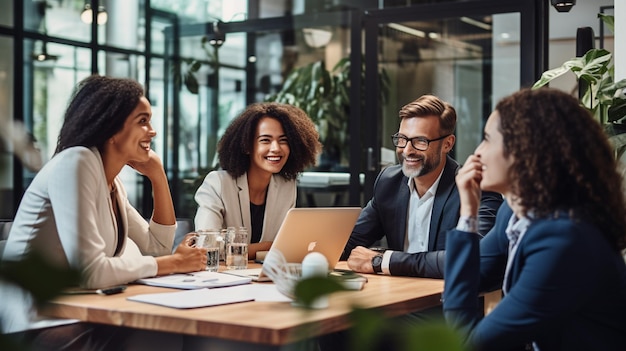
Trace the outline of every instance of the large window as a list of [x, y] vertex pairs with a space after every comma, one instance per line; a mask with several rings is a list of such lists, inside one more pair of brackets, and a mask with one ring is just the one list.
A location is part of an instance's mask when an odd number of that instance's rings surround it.
[[[329, 109], [322, 109], [315, 115], [327, 151], [320, 159], [318, 167], [309, 171], [336, 173], [343, 183], [341, 187], [323, 187], [299, 195], [298, 205], [364, 205], [376, 174], [384, 164], [396, 162], [389, 138], [397, 128], [397, 110], [423, 93], [434, 93], [451, 102], [460, 111], [455, 155], [461, 162], [480, 140], [482, 124], [496, 98], [525, 84], [524, 78], [546, 68], [528, 64], [543, 54], [536, 44], [544, 33], [539, 31], [537, 1], [499, 1], [495, 0], [447, 1], [447, 5], [421, 1], [349, 1], [347, 5], [335, 6], [336, 2], [319, 1], [191, 0], [0, 0], [0, 114], [23, 122], [45, 161], [52, 158], [67, 101], [76, 83], [92, 73], [135, 79], [144, 85], [153, 110], [153, 123], [157, 133], [153, 148], [162, 157], [171, 186], [177, 217], [194, 217], [196, 206], [192, 196], [206, 173], [217, 166], [216, 145], [228, 123], [250, 103], [262, 101], [284, 88], [285, 79], [291, 72], [317, 62], [340, 82], [335, 98], [341, 101], [342, 118], [331, 120]], [[12, 217], [23, 191], [37, 172], [14, 163], [10, 144], [1, 153], [0, 191], [3, 217]], [[147, 217], [152, 211], [150, 183], [129, 168], [121, 173], [132, 203]], [[387, 98], [382, 99], [377, 75], [383, 73], [389, 78], [384, 88]], [[297, 102], [306, 104], [315, 99], [300, 95]], [[351, 60], [351, 64], [332, 70], [342, 60]], [[22, 18], [15, 22], [13, 12]], [[87, 6], [95, 12], [84, 13]], [[533, 33], [530, 38], [519, 33]]]
[[13, 69], [13, 62], [12, 58], [13, 50], [13, 41], [11, 37], [0, 36], [0, 52], [5, 53], [5, 59], [0, 59], [0, 125], [2, 125], [0, 132], [0, 219], [5, 218], [12, 218], [15, 210], [13, 195], [14, 172], [13, 153], [14, 149], [11, 130], [9, 128], [12, 124], [11, 118], [13, 109], [12, 104]]

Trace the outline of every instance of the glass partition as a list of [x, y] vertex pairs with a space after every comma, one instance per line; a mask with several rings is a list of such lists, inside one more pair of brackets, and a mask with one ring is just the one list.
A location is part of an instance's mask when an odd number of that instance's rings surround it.
[[[91, 26], [83, 20], [86, 17], [81, 17], [84, 7], [84, 2], [80, 1], [56, 1], [34, 0], [23, 0], [24, 22], [24, 30], [37, 32], [45, 35], [84, 42], [89, 42], [91, 38]], [[99, 35], [104, 35], [103, 28]]]
[[0, 52], [5, 53], [0, 59], [0, 124], [3, 128], [0, 132], [0, 219], [12, 218], [15, 210], [15, 205], [13, 199], [14, 166], [13, 159], [13, 145], [10, 139], [7, 126], [10, 125], [13, 112], [13, 82], [15, 78], [13, 74], [13, 40], [9, 37], [0, 36]]
[[[192, 217], [195, 212], [194, 193], [202, 177], [216, 166], [216, 144], [230, 120], [252, 102], [276, 99], [290, 74], [317, 74], [298, 88], [315, 89], [320, 77], [331, 77], [335, 88], [324, 87], [329, 94], [313, 92], [295, 95], [291, 102], [307, 110], [319, 129], [326, 150], [308, 178], [327, 182], [305, 194], [299, 193], [299, 205], [364, 205], [375, 176], [383, 165], [395, 162], [395, 153], [388, 138], [397, 128], [397, 109], [424, 92], [434, 93], [453, 103], [459, 112], [455, 157], [462, 162], [482, 135], [482, 122], [499, 96], [520, 87], [520, 70], [528, 76], [542, 58], [535, 15], [541, 12], [534, 0], [516, 2], [489, 0], [435, 2], [384, 0], [347, 1], [345, 6], [323, 1], [173, 0], [0, 0], [0, 32], [11, 39], [0, 39], [1, 52], [12, 53], [15, 38], [19, 39], [19, 62], [10, 54], [0, 56], [0, 91], [12, 117], [14, 103], [47, 160], [52, 156], [67, 99], [76, 82], [93, 73], [132, 78], [144, 85], [152, 105], [157, 135], [153, 148], [163, 158], [179, 217]], [[131, 202], [147, 217], [152, 209], [149, 182], [131, 172], [124, 176]], [[13, 172], [4, 167], [0, 185], [11, 183], [19, 194], [35, 174], [27, 170]], [[23, 27], [13, 28], [13, 13], [23, 13]], [[372, 82], [385, 78], [385, 93], [381, 95]], [[224, 40], [211, 45], [212, 38]], [[88, 17], [85, 9], [95, 10]]]
[[388, 103], [382, 105], [381, 142], [382, 140], [381, 167], [396, 162], [395, 149], [391, 143], [390, 135], [394, 134], [399, 126], [398, 111], [404, 105], [425, 94], [433, 94], [452, 104], [457, 113], [456, 142], [452, 156], [462, 163], [481, 141], [483, 122], [490, 113], [494, 100], [519, 89], [520, 56], [519, 39], [520, 18], [518, 13], [448, 18], [424, 21], [392, 22], [380, 25], [380, 45], [383, 49], [379, 63], [380, 69], [385, 71], [390, 78]]
[[[105, 30], [98, 37], [99, 44], [104, 45], [113, 46], [118, 48], [131, 49], [141, 51], [145, 50], [145, 23], [144, 0], [127, 0], [123, 1], [99, 0], [100, 7], [98, 15], [98, 28]], [[106, 12], [106, 16], [102, 16]]]
[[0, 0], [0, 7], [4, 10], [0, 11], [0, 25], [11, 27], [13, 26], [13, 0]]

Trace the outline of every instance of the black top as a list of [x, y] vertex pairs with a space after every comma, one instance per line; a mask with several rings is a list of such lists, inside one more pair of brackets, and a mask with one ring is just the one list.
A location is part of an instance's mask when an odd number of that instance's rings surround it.
[[250, 233], [251, 236], [250, 241], [252, 243], [257, 243], [260, 241], [262, 233], [264, 218], [265, 209], [266, 205], [265, 203], [261, 205], [257, 205], [250, 202], [250, 206], [251, 224], [252, 227]]

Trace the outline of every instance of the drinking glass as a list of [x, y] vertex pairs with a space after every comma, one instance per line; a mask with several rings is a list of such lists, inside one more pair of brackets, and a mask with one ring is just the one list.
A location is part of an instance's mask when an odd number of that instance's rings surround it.
[[207, 259], [206, 270], [209, 271], [217, 272], [219, 267], [220, 239], [220, 231], [218, 230], [208, 229], [210, 230], [197, 230], [195, 233], [195, 246], [205, 248], [207, 249]]
[[230, 237], [226, 244], [226, 269], [247, 269], [248, 259], [248, 233], [246, 227], [241, 227], [233, 233], [230, 233]]

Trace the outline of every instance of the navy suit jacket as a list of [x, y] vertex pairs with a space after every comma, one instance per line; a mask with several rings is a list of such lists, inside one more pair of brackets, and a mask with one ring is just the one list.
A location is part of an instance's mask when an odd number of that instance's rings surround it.
[[[403, 174], [401, 165], [395, 165], [383, 169], [376, 179], [374, 186], [373, 196], [361, 213], [342, 254], [342, 259], [347, 259], [353, 249], [357, 246], [369, 247], [386, 236], [388, 248], [395, 251], [392, 255], [389, 268], [392, 275], [414, 276], [436, 278], [442, 278], [444, 272], [446, 231], [457, 226], [460, 208], [460, 201], [455, 181], [455, 176], [460, 164], [447, 155], [445, 166], [435, 195], [430, 225], [429, 235], [428, 252], [410, 254], [403, 251], [406, 232], [408, 207], [410, 195], [408, 185], [408, 178]], [[495, 220], [496, 212], [502, 201], [501, 194], [485, 192], [482, 199], [479, 218], [480, 231], [486, 234], [491, 228]]]
[[547, 218], [534, 220], [518, 244], [517, 253], [512, 262], [507, 285], [508, 292], [492, 312], [480, 320], [481, 312], [476, 299], [479, 292], [501, 287], [508, 256], [508, 240], [505, 230], [513, 213], [505, 202], [499, 210], [495, 227], [482, 239], [476, 234], [452, 230], [448, 233], [444, 309], [446, 319], [465, 329], [469, 336], [468, 343], [477, 350], [505, 350], [518, 349], [525, 344], [535, 342], [540, 350], [626, 350], [626, 265], [620, 253], [611, 248], [596, 226], [581, 218], [573, 218], [566, 213], [559, 213]]

